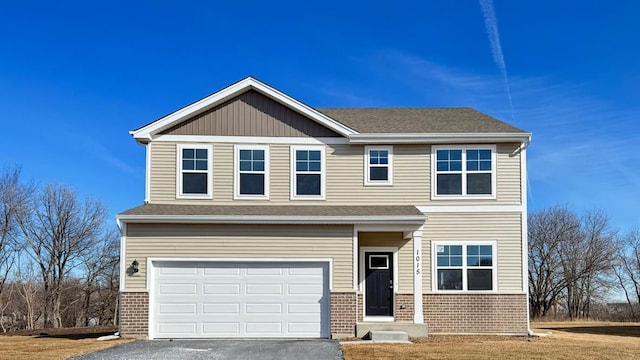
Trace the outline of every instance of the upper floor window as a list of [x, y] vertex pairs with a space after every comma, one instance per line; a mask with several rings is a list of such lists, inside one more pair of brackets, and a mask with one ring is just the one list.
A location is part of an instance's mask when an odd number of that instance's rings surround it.
[[393, 170], [392, 166], [393, 158], [392, 146], [365, 146], [365, 185], [392, 185], [393, 181]]
[[319, 199], [321, 200], [325, 198], [325, 150], [324, 146], [291, 146], [291, 199]]
[[496, 242], [434, 242], [434, 249], [433, 254], [435, 266], [434, 287], [436, 291], [489, 291], [496, 290]]
[[212, 155], [213, 149], [211, 145], [178, 145], [177, 150], [177, 156], [178, 162], [177, 167], [178, 171], [177, 178], [177, 198], [212, 198]]
[[269, 147], [261, 145], [237, 145], [234, 147], [235, 159], [235, 169], [234, 178], [235, 198], [242, 199], [269, 199]]
[[495, 173], [495, 146], [478, 145], [476, 146], [434, 146], [432, 154], [433, 179], [432, 184], [434, 198], [455, 198], [464, 197], [495, 198], [495, 186], [496, 182]]

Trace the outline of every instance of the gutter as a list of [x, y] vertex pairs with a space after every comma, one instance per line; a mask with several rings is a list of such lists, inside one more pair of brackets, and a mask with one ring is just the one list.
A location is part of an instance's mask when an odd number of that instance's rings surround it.
[[358, 134], [349, 135], [349, 142], [352, 144], [365, 144], [369, 143], [388, 144], [426, 143], [437, 144], [441, 144], [467, 142], [486, 143], [505, 142], [526, 142], [531, 137], [531, 133], [384, 133], [362, 133]]

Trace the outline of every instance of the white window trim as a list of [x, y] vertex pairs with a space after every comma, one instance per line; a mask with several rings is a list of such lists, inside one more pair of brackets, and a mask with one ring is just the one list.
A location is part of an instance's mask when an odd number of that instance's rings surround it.
[[[393, 186], [393, 146], [365, 146], [364, 151], [364, 186]], [[388, 152], [388, 162], [387, 166], [388, 170], [388, 180], [370, 180], [370, 169], [371, 165], [369, 159], [369, 155], [371, 150], [380, 150]]]
[[[213, 199], [213, 145], [207, 144], [178, 144], [176, 147], [177, 154], [176, 155], [176, 199]], [[182, 149], [205, 149], [208, 151], [207, 158], [207, 194], [184, 194], [182, 191]]]
[[[326, 200], [326, 148], [322, 144], [321, 146], [290, 146], [290, 200]], [[321, 151], [321, 156], [320, 191], [320, 195], [296, 195], [296, 189], [297, 181], [295, 168], [296, 162], [296, 150], [306, 150]]]
[[[445, 200], [468, 199], [496, 199], [497, 187], [496, 175], [497, 171], [497, 166], [496, 145], [480, 144], [474, 145], [457, 145], [435, 146], [431, 146], [431, 196], [432, 200]], [[437, 150], [462, 150], [462, 169], [461, 174], [462, 180], [462, 195], [437, 195]], [[492, 190], [490, 195], [478, 194], [466, 194], [467, 176], [468, 172], [466, 170], [466, 153], [467, 149], [473, 150], [478, 149], [482, 150], [487, 149], [491, 150], [491, 160], [492, 164], [491, 171], [491, 186]]]
[[[269, 145], [234, 145], [234, 200], [269, 200], [270, 196], [269, 194], [270, 174], [270, 162]], [[240, 150], [264, 150], [264, 195], [256, 195], [240, 194], [240, 175], [239, 158]]]
[[[432, 241], [431, 255], [432, 273], [432, 291], [436, 293], [444, 293], [448, 294], [463, 293], [498, 293], [498, 272], [497, 241], [493, 240], [489, 241], [467, 241], [453, 240], [451, 241]], [[437, 246], [442, 246], [445, 245], [461, 245], [463, 250], [462, 255], [463, 259], [462, 274], [463, 290], [439, 290], [437, 282], [437, 272], [438, 268], [437, 263]], [[466, 245], [492, 245], [492, 267], [483, 267], [483, 268], [492, 270], [492, 290], [467, 290], [467, 261], [466, 257], [467, 253]]]

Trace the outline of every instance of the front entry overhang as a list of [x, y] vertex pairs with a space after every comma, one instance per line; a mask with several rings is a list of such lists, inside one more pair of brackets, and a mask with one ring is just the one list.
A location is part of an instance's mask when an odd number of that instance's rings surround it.
[[415, 229], [421, 226], [425, 220], [425, 215], [414, 206], [331, 206], [303, 205], [299, 206], [279, 205], [246, 206], [242, 205], [186, 205], [164, 204], [145, 204], [118, 214], [117, 218], [119, 222], [128, 223], [188, 223], [231, 224], [331, 224], [354, 225], [361, 224], [391, 226], [401, 226], [407, 229]]

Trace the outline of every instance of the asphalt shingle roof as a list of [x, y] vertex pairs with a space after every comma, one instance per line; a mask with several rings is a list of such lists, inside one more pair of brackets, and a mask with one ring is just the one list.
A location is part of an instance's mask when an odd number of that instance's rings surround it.
[[471, 108], [463, 107], [461, 108], [315, 108], [320, 112], [361, 133], [526, 133], [525, 131]]
[[214, 216], [292, 216], [301, 217], [330, 216], [334, 217], [359, 216], [365, 217], [370, 216], [424, 216], [415, 206], [319, 206], [303, 205], [299, 206], [279, 205], [248, 206], [238, 205], [189, 205], [167, 204], [146, 204], [127, 210], [118, 215], [146, 215], [205, 216], [209, 215]]

